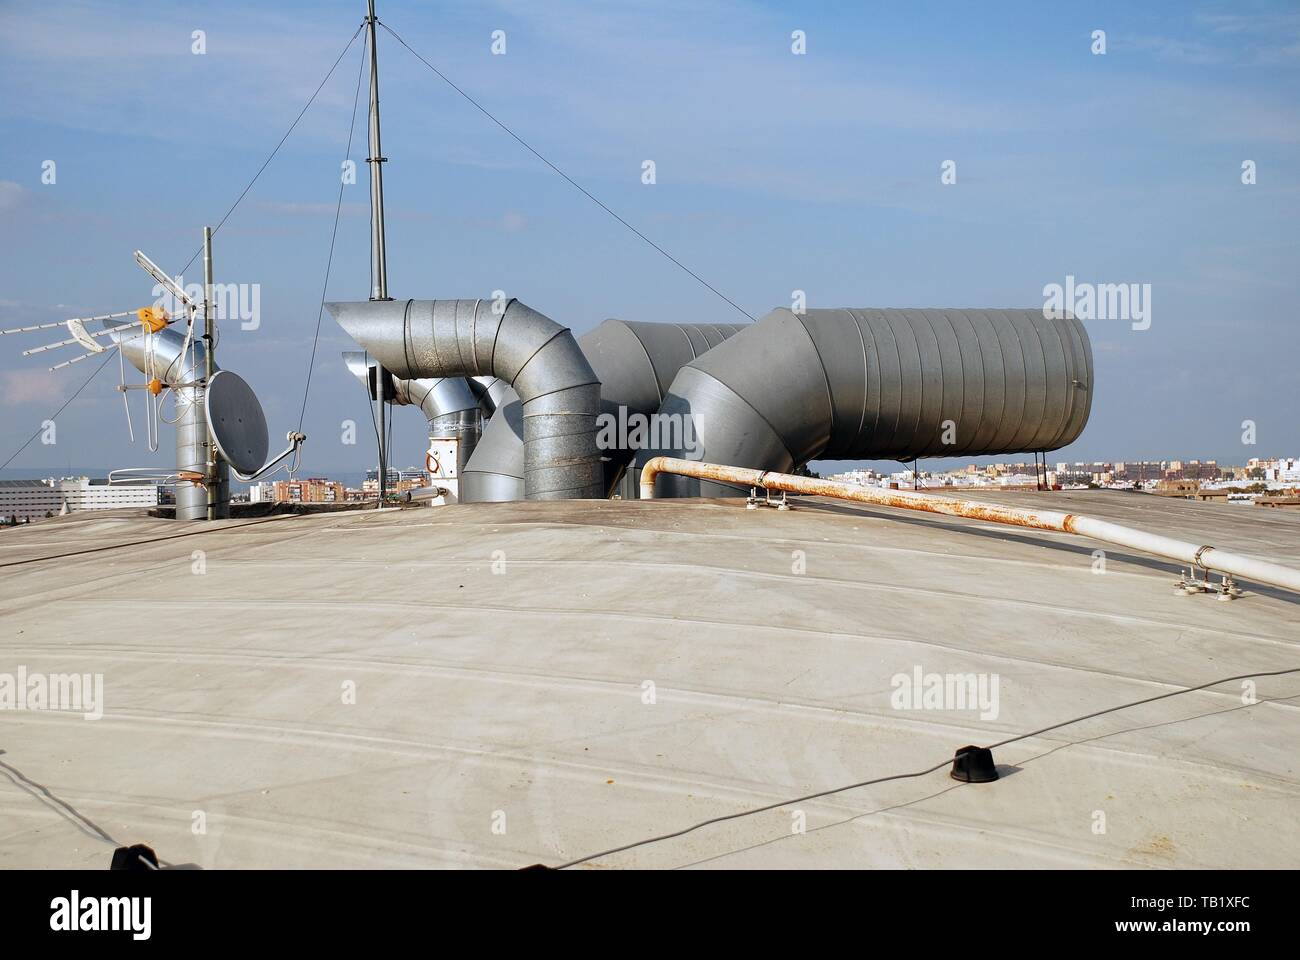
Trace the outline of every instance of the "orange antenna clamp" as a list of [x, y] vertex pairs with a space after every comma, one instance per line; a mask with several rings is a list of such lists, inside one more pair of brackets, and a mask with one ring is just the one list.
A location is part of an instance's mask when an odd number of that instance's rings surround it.
[[142, 307], [136, 311], [138, 319], [148, 332], [155, 333], [162, 329], [171, 322], [171, 318], [167, 311], [159, 307]]

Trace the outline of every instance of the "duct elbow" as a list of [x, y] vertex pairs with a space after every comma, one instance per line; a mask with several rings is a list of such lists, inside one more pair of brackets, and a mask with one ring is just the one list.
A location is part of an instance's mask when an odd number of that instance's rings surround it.
[[[639, 470], [652, 458], [665, 457], [690, 461], [707, 460], [712, 462], [743, 466], [758, 465], [763, 469], [787, 472], [797, 465], [784, 437], [741, 393], [709, 373], [692, 366], [685, 366], [678, 374], [659, 411], [660, 423], [682, 425], [673, 433], [673, 442], [639, 451], [636, 461]], [[737, 485], [669, 473], [660, 473], [655, 481], [656, 497], [721, 497], [745, 494], [749, 489]]]
[[327, 308], [344, 329], [384, 367], [403, 379], [494, 376], [508, 383], [520, 397], [525, 454], [524, 486], [527, 499], [570, 499], [602, 496], [601, 463], [596, 444], [596, 419], [599, 412], [600, 383], [569, 330], [514, 299], [506, 303], [479, 300], [411, 301], [328, 303]]

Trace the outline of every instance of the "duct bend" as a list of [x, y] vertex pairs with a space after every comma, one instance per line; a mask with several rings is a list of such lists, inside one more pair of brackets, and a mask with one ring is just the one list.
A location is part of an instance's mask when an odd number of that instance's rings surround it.
[[[699, 441], [694, 451], [665, 448], [641, 453], [638, 464], [659, 454], [785, 473], [813, 459], [909, 459], [922, 456], [954, 456], [1054, 450], [1078, 438], [1090, 413], [1093, 377], [1091, 347], [1084, 326], [1072, 317], [1046, 318], [1041, 310], [813, 309], [799, 315], [782, 308], [685, 366], [675, 379], [660, 412], [692, 416]], [[661, 476], [657, 489], [660, 496], [728, 496], [740, 492], [733, 488], [685, 477]]]
[[430, 439], [455, 437], [459, 442], [461, 464], [468, 459], [479, 439], [482, 428], [482, 412], [478, 398], [470, 388], [467, 380], [463, 378], [402, 379], [394, 377], [394, 403], [417, 406], [428, 421]]
[[[164, 384], [184, 383], [195, 378], [196, 371], [205, 369], [205, 348], [203, 339], [196, 337], [187, 348], [185, 335], [174, 326], [165, 327], [151, 334], [142, 334], [140, 324], [128, 321], [103, 321], [104, 330], [112, 331], [111, 338], [126, 360], [147, 376], [151, 371]], [[191, 369], [191, 350], [194, 363]]]
[[[456, 436], [461, 439], [458, 429], [469, 429], [473, 431], [471, 447], [481, 429], [481, 396], [479, 391], [474, 389], [475, 381], [460, 378], [404, 379], [391, 377], [392, 391], [391, 403], [398, 406], [411, 405], [419, 408], [429, 423], [430, 436]], [[349, 369], [368, 391], [372, 392], [371, 369], [382, 369], [377, 362], [362, 351], [343, 351], [343, 357]]]
[[[596, 436], [602, 457], [605, 495], [609, 496], [636, 451], [625, 444], [638, 417], [648, 418], [658, 410], [679, 368], [747, 326], [735, 324], [687, 324], [634, 322], [610, 319], [578, 338], [578, 343], [601, 383], [601, 418]], [[512, 395], [500, 406], [506, 415], [494, 417], [486, 426], [479, 451], [467, 466], [466, 501], [519, 499], [519, 486], [523, 473], [523, 444], [517, 398]]]
[[[642, 440], [636, 435], [636, 418], [648, 418], [657, 413], [679, 369], [745, 328], [748, 324], [693, 324], [638, 322], [609, 319], [577, 340], [601, 381], [602, 430], [598, 431], [598, 441], [604, 460], [605, 495], [611, 494], [617, 481], [638, 451], [629, 443], [647, 443], [664, 432], [674, 433], [674, 423], [651, 423]], [[694, 435], [677, 433], [678, 440], [691, 447]]]
[[[483, 414], [479, 395], [472, 387], [473, 381], [462, 378], [405, 379], [390, 377], [392, 388], [390, 403], [396, 406], [416, 406], [427, 420], [429, 440], [453, 438], [458, 441], [457, 451], [456, 476], [460, 477], [467, 462], [479, 440], [482, 429]], [[348, 368], [372, 397], [375, 391], [372, 370], [383, 370], [378, 362], [363, 351], [344, 351], [342, 355]]]
[[599, 382], [568, 329], [513, 299], [507, 302], [462, 299], [426, 301], [372, 301], [326, 304], [336, 321], [392, 375], [405, 379], [494, 376], [506, 381], [520, 397], [525, 456], [524, 486], [527, 499], [563, 499], [601, 496], [600, 458], [596, 447], [595, 422], [599, 407]]
[[485, 417], [491, 417], [502, 403], [504, 395], [511, 394], [512, 398], [517, 399], [517, 395], [513, 395], [508, 384], [496, 377], [490, 376], [480, 376], [467, 379], [467, 383], [478, 399]]

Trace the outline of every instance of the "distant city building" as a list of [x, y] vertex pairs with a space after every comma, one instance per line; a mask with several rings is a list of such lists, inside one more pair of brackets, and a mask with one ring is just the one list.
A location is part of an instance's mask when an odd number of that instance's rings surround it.
[[1157, 495], [1166, 497], [1195, 498], [1200, 488], [1199, 483], [1193, 480], [1175, 479], [1161, 479], [1155, 484], [1154, 491]]
[[[831, 479], [868, 486], [964, 489], [1038, 487], [1040, 480], [1050, 489], [1103, 488], [1125, 490], [1142, 489], [1164, 495], [1239, 504], [1256, 502], [1264, 489], [1272, 493], [1300, 492], [1300, 458], [1253, 459], [1244, 466], [1220, 467], [1215, 459], [1182, 459], [1102, 462], [1056, 462], [1053, 470], [1027, 462], [1001, 462], [980, 466], [974, 463], [944, 471], [919, 471], [915, 479], [910, 469], [883, 475], [869, 469], [856, 469], [833, 475]], [[1290, 502], [1275, 505], [1290, 508]]]
[[1300, 458], [1289, 457], [1266, 461], [1256, 460], [1248, 461], [1248, 465], [1263, 471], [1263, 476], [1259, 478], [1267, 481], [1300, 482]]
[[1300, 510], [1300, 496], [1261, 496], [1254, 499], [1254, 504], [1257, 506], [1277, 509]]
[[299, 480], [275, 481], [274, 486], [274, 503], [342, 503], [346, 500], [344, 484], [322, 478], [309, 478]]
[[108, 480], [80, 477], [42, 480], [0, 480], [0, 523], [10, 523], [41, 519], [63, 513], [129, 507], [152, 507], [158, 505], [160, 488], [150, 483], [109, 484]]
[[269, 503], [275, 501], [275, 483], [271, 481], [263, 481], [251, 485], [248, 492], [248, 498], [250, 503]]
[[[404, 470], [390, 470], [388, 477], [388, 493], [402, 493], [410, 490], [428, 486], [429, 482], [427, 475], [424, 471], [413, 468], [408, 468]], [[374, 497], [378, 495], [378, 478], [377, 469], [368, 470], [362, 486], [363, 495]]]

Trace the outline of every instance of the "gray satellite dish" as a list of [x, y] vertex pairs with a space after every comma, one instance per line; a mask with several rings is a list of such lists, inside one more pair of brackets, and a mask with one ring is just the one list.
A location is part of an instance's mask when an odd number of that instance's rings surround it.
[[219, 453], [240, 474], [251, 474], [260, 470], [266, 462], [268, 451], [268, 429], [262, 409], [252, 388], [238, 375], [229, 371], [218, 371], [208, 383], [205, 403], [208, 421]]

